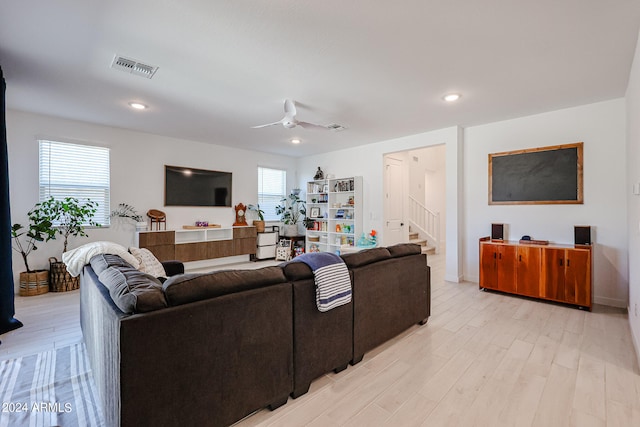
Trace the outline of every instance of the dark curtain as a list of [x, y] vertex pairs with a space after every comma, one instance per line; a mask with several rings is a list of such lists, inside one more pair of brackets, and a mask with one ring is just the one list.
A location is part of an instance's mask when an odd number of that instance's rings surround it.
[[15, 313], [14, 296], [14, 283], [12, 265], [11, 228], [11, 221], [9, 195], [8, 151], [6, 133], [5, 98], [6, 85], [1, 66], [0, 68], [0, 334], [13, 330], [22, 326], [22, 323], [14, 318]]

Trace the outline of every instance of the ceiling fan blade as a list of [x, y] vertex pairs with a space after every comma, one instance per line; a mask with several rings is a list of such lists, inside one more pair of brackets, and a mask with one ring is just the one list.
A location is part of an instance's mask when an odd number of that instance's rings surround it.
[[323, 125], [314, 124], [306, 122], [300, 121], [299, 120], [297, 124], [306, 129], [321, 129], [325, 130], [329, 129], [325, 126]]
[[280, 125], [282, 124], [284, 119], [279, 121], [267, 124], [260, 125], [256, 126], [253, 126], [254, 129], [267, 127], [276, 125]]
[[294, 119], [297, 113], [294, 101], [290, 99], [286, 99], [284, 104], [285, 118], [292, 119]]

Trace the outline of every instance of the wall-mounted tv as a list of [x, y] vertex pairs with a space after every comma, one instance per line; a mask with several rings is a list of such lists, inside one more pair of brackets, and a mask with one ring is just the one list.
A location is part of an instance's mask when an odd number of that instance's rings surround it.
[[231, 197], [232, 193], [232, 173], [183, 167], [165, 165], [165, 206], [209, 206], [232, 207]]

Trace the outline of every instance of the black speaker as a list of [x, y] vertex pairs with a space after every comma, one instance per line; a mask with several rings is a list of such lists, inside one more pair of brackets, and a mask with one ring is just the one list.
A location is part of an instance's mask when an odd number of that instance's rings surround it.
[[591, 226], [574, 226], [574, 241], [576, 245], [591, 245]]
[[504, 224], [492, 224], [491, 231], [491, 239], [494, 240], [503, 240], [504, 238]]

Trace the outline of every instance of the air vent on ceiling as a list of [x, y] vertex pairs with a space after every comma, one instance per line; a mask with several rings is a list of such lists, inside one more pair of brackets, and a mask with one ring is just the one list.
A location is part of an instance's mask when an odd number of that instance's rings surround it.
[[120, 70], [136, 75], [150, 79], [153, 77], [159, 67], [146, 64], [136, 60], [117, 55], [116, 54], [110, 67], [112, 68]]
[[336, 132], [345, 130], [347, 128], [343, 126], [335, 123], [325, 126], [330, 130], [332, 130]]

